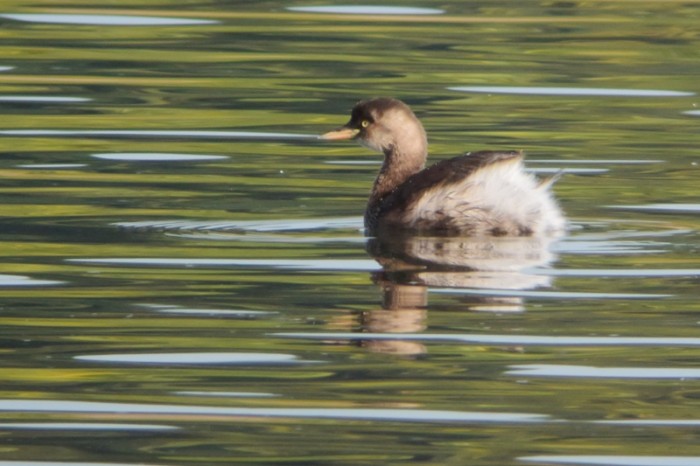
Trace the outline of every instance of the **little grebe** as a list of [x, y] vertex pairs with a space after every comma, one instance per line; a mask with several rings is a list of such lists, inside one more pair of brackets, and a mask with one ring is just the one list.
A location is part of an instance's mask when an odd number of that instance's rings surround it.
[[427, 156], [427, 138], [423, 126], [408, 106], [399, 100], [388, 98], [377, 98], [359, 102], [352, 110], [351, 119], [345, 126], [319, 136], [326, 140], [356, 139], [363, 145], [384, 154], [384, 161], [372, 189], [364, 219], [368, 234], [375, 234], [387, 230], [404, 230], [437, 234], [466, 235], [522, 236], [561, 233], [565, 228], [565, 220], [549, 189], [554, 179], [541, 181], [524, 171], [522, 151], [480, 151], [441, 161], [424, 169]]

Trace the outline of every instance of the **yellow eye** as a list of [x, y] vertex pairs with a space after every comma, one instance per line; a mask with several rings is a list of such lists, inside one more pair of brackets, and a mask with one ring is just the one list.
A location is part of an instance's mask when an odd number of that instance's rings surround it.
[[366, 128], [370, 125], [370, 121], [368, 120], [364, 120], [361, 122], [361, 126], [364, 128]]

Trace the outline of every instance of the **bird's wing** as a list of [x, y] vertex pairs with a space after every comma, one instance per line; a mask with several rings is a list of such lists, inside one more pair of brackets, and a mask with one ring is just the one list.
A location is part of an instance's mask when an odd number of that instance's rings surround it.
[[[473, 208], [462, 198], [467, 186], [478, 172], [485, 172], [502, 164], [521, 163], [524, 154], [519, 151], [500, 152], [496, 151], [480, 151], [441, 161], [412, 176], [384, 199], [381, 204], [378, 217], [385, 217], [387, 222], [400, 224], [411, 223], [418, 229], [423, 229], [423, 222], [428, 229], [442, 229], [449, 230], [454, 228], [455, 215], [464, 217], [462, 210]], [[475, 210], [474, 215], [480, 215]]]

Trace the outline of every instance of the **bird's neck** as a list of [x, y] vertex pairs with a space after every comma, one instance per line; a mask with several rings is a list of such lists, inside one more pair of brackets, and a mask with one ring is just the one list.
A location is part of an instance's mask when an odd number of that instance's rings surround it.
[[403, 183], [411, 176], [420, 171], [424, 168], [427, 156], [427, 145], [424, 140], [420, 143], [412, 144], [408, 147], [403, 147], [399, 145], [392, 145], [384, 150], [384, 161], [379, 173], [374, 183], [370, 199], [370, 204], [379, 201]]

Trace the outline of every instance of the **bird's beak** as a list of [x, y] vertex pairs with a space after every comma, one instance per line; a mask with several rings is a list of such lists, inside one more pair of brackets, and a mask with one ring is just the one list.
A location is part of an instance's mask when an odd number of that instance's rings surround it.
[[347, 140], [355, 138], [359, 134], [360, 130], [355, 128], [346, 127], [342, 127], [335, 130], [326, 133], [319, 136], [320, 139], [327, 140]]

